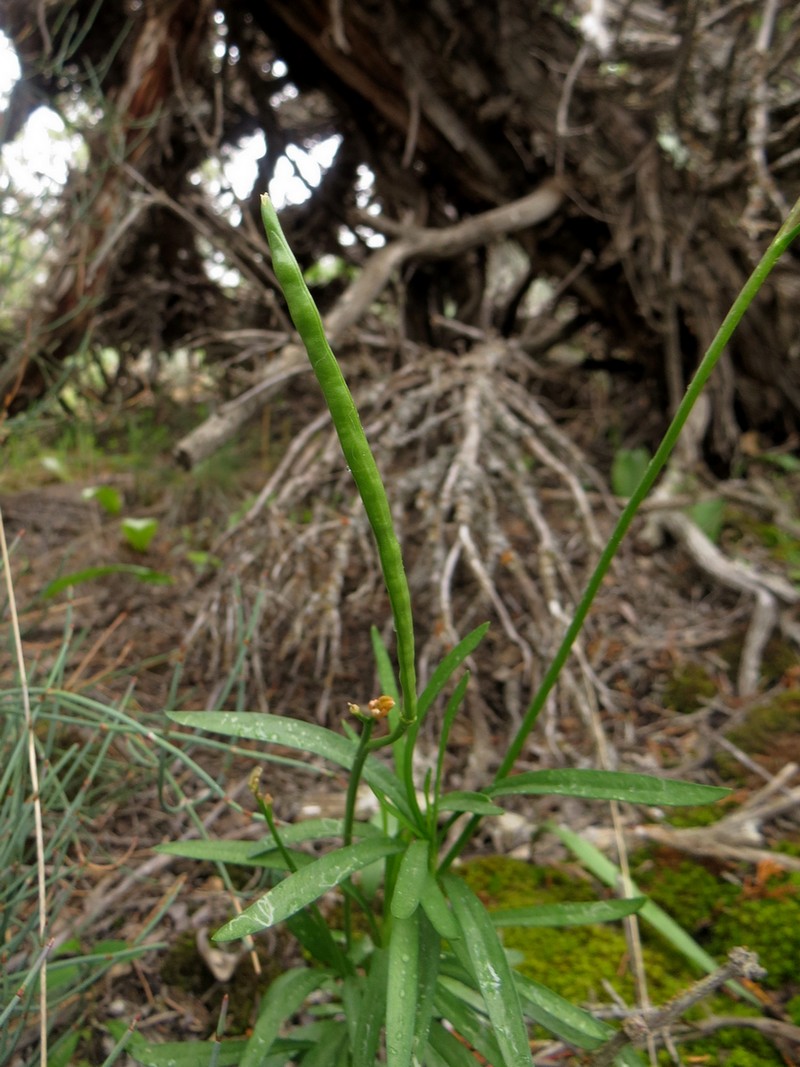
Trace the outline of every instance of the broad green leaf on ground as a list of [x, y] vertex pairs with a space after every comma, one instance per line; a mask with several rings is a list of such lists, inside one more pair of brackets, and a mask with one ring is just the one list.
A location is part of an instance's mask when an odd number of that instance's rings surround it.
[[214, 940], [227, 941], [257, 933], [279, 923], [314, 901], [360, 869], [385, 857], [403, 851], [403, 844], [388, 838], [372, 838], [338, 849], [321, 857], [289, 876], [214, 934]]
[[146, 552], [157, 532], [159, 523], [155, 518], [140, 518], [130, 517], [122, 520], [121, 525], [123, 536], [130, 547], [139, 552]]
[[170, 584], [174, 581], [171, 576], [144, 566], [122, 563], [95, 566], [65, 575], [49, 583], [40, 594], [43, 599], [50, 599], [67, 588], [89, 581], [115, 574], [127, 574], [142, 582], [154, 584]]
[[615, 800], [655, 806], [670, 806], [707, 804], [730, 794], [729, 789], [632, 773], [597, 770], [566, 769], [526, 772], [499, 780], [484, 791], [490, 796], [525, 795], [561, 795], [596, 799]]
[[649, 452], [645, 447], [630, 449], [620, 448], [613, 458], [611, 470], [611, 484], [613, 492], [619, 497], [628, 497], [632, 496], [640, 482], [649, 464], [651, 457]]
[[82, 490], [82, 498], [87, 500], [92, 499], [96, 500], [102, 509], [109, 515], [116, 515], [120, 513], [122, 506], [122, 498], [119, 490], [112, 486], [104, 485], [106, 486], [97, 486], [87, 487]]

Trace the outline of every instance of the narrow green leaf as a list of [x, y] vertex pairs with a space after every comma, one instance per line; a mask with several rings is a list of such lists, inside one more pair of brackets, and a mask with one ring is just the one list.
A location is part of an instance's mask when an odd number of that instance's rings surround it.
[[[144, 1067], [209, 1067], [217, 1042], [202, 1041], [193, 1041], [158, 1043], [150, 1043], [137, 1031], [133, 1031], [125, 1050], [126, 1054]], [[217, 1057], [217, 1067], [239, 1067], [248, 1042], [242, 1038], [220, 1042]], [[121, 1039], [128, 1029], [127, 1024], [117, 1020], [111, 1020], [106, 1027], [117, 1040]], [[285, 1055], [280, 1062], [285, 1063]]]
[[[489, 1022], [480, 1009], [476, 1010], [469, 998], [463, 999], [453, 992], [453, 988], [458, 988], [459, 983], [453, 983], [446, 979], [441, 979], [436, 992], [435, 1003], [437, 1012], [453, 1026], [456, 1033], [470, 1045], [493, 1067], [508, 1067]], [[485, 1004], [476, 990], [475, 996], [480, 1002], [481, 1007], [485, 1012]], [[464, 993], [470, 992], [464, 987]]]
[[302, 967], [287, 971], [272, 982], [262, 1002], [260, 1012], [239, 1067], [261, 1067], [285, 1020], [298, 1011], [310, 993], [319, 988], [328, 979], [325, 972]]
[[[342, 838], [345, 820], [329, 818], [313, 818], [278, 828], [284, 845], [291, 845], [311, 841]], [[265, 853], [275, 850], [276, 844], [271, 834], [267, 834], [257, 845], [249, 844], [251, 858], [256, 858]], [[357, 838], [364, 838], [381, 834], [378, 828], [370, 823], [354, 822], [350, 832]]]
[[438, 814], [438, 799], [440, 795], [444, 763], [450, 734], [454, 720], [463, 702], [470, 676], [467, 671], [457, 684], [446, 705], [439, 741], [434, 788], [435, 806], [432, 812], [432, 826], [435, 826]]
[[627, 1045], [615, 1058], [614, 1063], [615, 1067], [648, 1067], [648, 1060], [643, 1056], [641, 1052], [631, 1045]]
[[419, 924], [419, 959], [417, 1005], [417, 1015], [414, 1039], [414, 1055], [419, 1060], [421, 1051], [426, 1046], [434, 1012], [435, 998], [438, 982], [442, 939], [423, 912], [418, 914]]
[[376, 541], [383, 575], [390, 602], [396, 632], [398, 665], [406, 720], [413, 723], [417, 718], [413, 616], [409, 589], [390, 504], [370, 446], [362, 427], [358, 411], [338, 363], [328, 343], [320, 315], [282, 230], [275, 208], [266, 194], [261, 196], [261, 214], [270, 249], [274, 273], [284, 293], [290, 314], [308, 353], [310, 362], [324, 395], [349, 469], [355, 482]]
[[[247, 712], [166, 712], [167, 716], [176, 723], [197, 729], [256, 740], [266, 744], [274, 744], [320, 756], [339, 766], [350, 769], [357, 749], [356, 743], [326, 728], [287, 717]], [[374, 756], [369, 756], [364, 767], [364, 780], [374, 789], [388, 798], [401, 814], [413, 825], [414, 821], [410, 813], [400, 782], [390, 770]]]
[[315, 914], [312, 909], [303, 909], [286, 919], [286, 927], [297, 942], [314, 961], [340, 974], [346, 970], [342, 949], [337, 943], [322, 917]]
[[463, 881], [452, 875], [447, 875], [444, 881], [445, 888], [453, 906], [453, 914], [462, 931], [463, 945], [470, 960], [472, 972], [485, 1003], [497, 1042], [500, 1047], [507, 1067], [530, 1067], [531, 1057], [527, 1031], [513, 974], [504, 951], [486, 909]]
[[[302, 1063], [303, 1067], [336, 1067], [343, 1047], [347, 1044], [348, 1038], [347, 1026], [344, 1022], [332, 1021], [324, 1024], [324, 1029], [319, 1038], [311, 1049], [303, 1056]], [[296, 1062], [295, 1057], [291, 1057], [285, 1063]]]
[[438, 811], [461, 812], [466, 812], [484, 816], [495, 816], [504, 814], [504, 809], [492, 803], [487, 795], [483, 793], [467, 791], [452, 791], [441, 796], [438, 806]]
[[559, 795], [620, 801], [657, 806], [670, 806], [706, 804], [728, 795], [732, 790], [684, 781], [658, 778], [638, 774], [597, 770], [566, 769], [527, 772], [502, 779], [484, 791], [490, 796], [525, 795]]
[[427, 917], [439, 935], [449, 941], [457, 940], [461, 935], [461, 930], [453, 915], [433, 873], [428, 871], [425, 879], [420, 901]]
[[426, 1067], [476, 1067], [477, 1059], [466, 1045], [455, 1037], [438, 1022], [434, 1022], [431, 1028], [425, 1059]]
[[391, 914], [397, 918], [409, 918], [416, 909], [424, 886], [428, 867], [429, 843], [423, 840], [416, 840], [411, 842], [401, 861], [390, 905]]
[[281, 922], [318, 898], [360, 869], [378, 860], [403, 850], [402, 844], [391, 839], [382, 837], [369, 839], [336, 850], [317, 859], [282, 881], [239, 915], [216, 932], [213, 940], [228, 941], [261, 931]]
[[566, 902], [555, 904], [503, 909], [490, 912], [490, 917], [494, 925], [498, 927], [518, 926], [523, 927], [566, 927], [614, 921], [639, 911], [647, 901], [645, 896], [607, 901], [583, 902]]
[[514, 976], [526, 1012], [533, 1020], [558, 1037], [579, 1048], [590, 1050], [597, 1048], [610, 1038], [615, 1032], [613, 1028], [602, 1022], [545, 986], [515, 972]]
[[[387, 648], [377, 627], [371, 626], [370, 631], [372, 647], [376, 665], [381, 692], [391, 696], [395, 701], [395, 706], [389, 713], [388, 720], [390, 733], [394, 733], [400, 724], [401, 704], [402, 699], [392, 663]], [[400, 772], [404, 764], [407, 738], [405, 733], [401, 733], [392, 745], [392, 749], [395, 768]]]
[[401, 698], [399, 689], [389, 653], [377, 627], [373, 626], [370, 629], [371, 642], [376, 665], [381, 692], [393, 697], [398, 704]]
[[415, 1040], [419, 958], [419, 912], [415, 912], [407, 918], [393, 918], [389, 944], [389, 966], [386, 1007], [386, 1047], [387, 1067], [412, 1067]]
[[387, 984], [389, 969], [389, 953], [381, 948], [373, 951], [367, 980], [360, 983], [364, 986], [352, 1043], [352, 1067], [373, 1067], [378, 1061], [377, 1053], [381, 1033], [386, 1015], [387, 993]]
[[418, 706], [419, 721], [423, 720], [427, 712], [457, 668], [479, 645], [489, 628], [488, 622], [476, 628], [458, 643], [445, 657], [437, 667], [419, 699]]
[[[280, 852], [276, 849], [264, 851], [257, 856], [252, 855], [252, 842], [245, 841], [213, 840], [196, 840], [164, 843], [154, 847], [155, 852], [194, 860], [220, 862], [276, 870], [286, 870], [287, 866]], [[313, 861], [313, 856], [292, 849], [291, 854], [298, 866], [303, 866]]]

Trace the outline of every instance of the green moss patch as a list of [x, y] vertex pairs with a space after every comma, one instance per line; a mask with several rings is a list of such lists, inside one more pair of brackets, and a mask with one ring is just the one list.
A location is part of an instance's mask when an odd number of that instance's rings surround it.
[[[800, 1013], [800, 987], [795, 966], [800, 956], [800, 874], [778, 874], [757, 885], [749, 868], [733, 878], [731, 872], [693, 861], [677, 853], [662, 850], [633, 856], [633, 876], [640, 889], [671, 914], [713, 957], [723, 960], [731, 947], [744, 944], [757, 953], [769, 973], [765, 986], [787, 1000], [787, 1009]], [[576, 1003], [587, 1005], [609, 999], [608, 984], [629, 1004], [635, 1004], [634, 982], [629, 967], [626, 939], [620, 923], [569, 928], [505, 928], [501, 933], [506, 948], [519, 954], [518, 970]], [[576, 870], [553, 870], [498, 855], [469, 862], [459, 872], [490, 910], [542, 903], [599, 899], [608, 892]], [[748, 1028], [731, 1028], [680, 1045], [684, 1063], [697, 1062], [709, 1067], [779, 1067], [784, 1061], [767, 1038]], [[650, 996], [654, 1004], [663, 1004], [700, 977], [683, 959], [642, 923], [644, 958]], [[752, 1007], [722, 994], [696, 1007], [688, 1016], [753, 1014]], [[666, 1051], [658, 1057], [661, 1064], [673, 1063]]]
[[691, 661], [682, 664], [674, 670], [665, 687], [663, 698], [666, 706], [682, 714], [693, 713], [716, 695], [718, 687], [708, 671], [699, 663]]
[[[757, 757], [770, 771], [779, 771], [787, 762], [800, 760], [800, 689], [796, 688], [780, 692], [750, 710], [744, 722], [726, 734], [729, 740], [744, 751]], [[725, 752], [718, 754], [715, 760], [719, 773], [731, 781], [742, 781], [744, 777], [741, 765]]]

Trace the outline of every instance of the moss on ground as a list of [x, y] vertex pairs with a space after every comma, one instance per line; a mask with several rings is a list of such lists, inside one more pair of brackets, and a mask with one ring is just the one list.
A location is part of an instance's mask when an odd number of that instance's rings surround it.
[[[791, 996], [786, 1008], [800, 1016], [800, 992], [795, 965], [800, 956], [800, 874], [776, 874], [761, 882], [736, 877], [673, 853], [647, 852], [633, 858], [634, 877], [641, 889], [674, 917], [713, 957], [723, 960], [732, 946], [743, 944], [756, 951], [769, 973], [764, 985], [778, 995]], [[629, 1003], [635, 1003], [633, 979], [629, 972], [626, 940], [620, 924], [596, 924], [566, 929], [506, 928], [503, 933], [504, 946], [520, 954], [519, 970], [578, 1004], [609, 1000], [603, 983], [607, 983]], [[542, 903], [596, 899], [607, 891], [575, 872], [556, 871], [498, 855], [472, 861], [459, 872], [490, 910]], [[784, 1062], [769, 1040], [752, 1029], [732, 1028], [680, 1045], [684, 1061], [701, 1063], [708, 1067], [775, 1067]], [[643, 926], [644, 955], [650, 996], [655, 1005], [663, 1003], [697, 979], [697, 972], [657, 936]], [[720, 995], [696, 1008], [689, 1018], [712, 1014], [753, 1014], [753, 1008]], [[658, 1062], [672, 1063], [666, 1052]]]
[[676, 667], [666, 684], [663, 697], [666, 706], [682, 714], [692, 713], [715, 696], [718, 690], [718, 686], [707, 670], [698, 662], [688, 661]]
[[[791, 688], [774, 694], [751, 709], [742, 724], [727, 733], [728, 739], [745, 752], [756, 757], [767, 768], [774, 771], [781, 769], [786, 763], [800, 760], [800, 688]], [[731, 754], [723, 751], [715, 755], [715, 764], [718, 772], [728, 783], [745, 784], [748, 774]]]

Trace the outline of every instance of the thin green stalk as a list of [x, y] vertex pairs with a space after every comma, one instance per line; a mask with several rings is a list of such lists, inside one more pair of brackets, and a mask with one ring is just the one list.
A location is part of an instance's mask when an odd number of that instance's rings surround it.
[[[737, 297], [704, 356], [662, 441], [634, 492], [624, 509], [587, 585], [570, 624], [533, 700], [495, 775], [495, 781], [505, 777], [514, 766], [534, 725], [568, 658], [574, 643], [583, 626], [596, 594], [640, 506], [660, 474], [673, 450], [681, 431], [725, 348], [744, 314], [780, 258], [800, 233], [800, 198]], [[470, 820], [442, 862], [442, 870], [447, 869], [471, 838], [481, 819], [476, 816]]]
[[262, 218], [270, 247], [274, 272], [284, 294], [291, 316], [309, 356], [309, 360], [325, 397], [347, 463], [360, 495], [377, 544], [382, 571], [391, 606], [397, 638], [398, 666], [403, 705], [402, 720], [407, 724], [416, 720], [417, 710], [414, 636], [410, 595], [400, 548], [395, 532], [388, 498], [351, 394], [327, 340], [321, 318], [295, 258], [283, 234], [275, 209], [267, 195], [261, 195]]
[[[351, 770], [349, 776], [348, 787], [346, 795], [343, 834], [343, 846], [352, 845], [357, 793], [364, 766], [370, 750], [370, 739], [374, 725], [374, 720], [362, 718], [362, 730]], [[349, 896], [344, 894], [344, 920], [345, 942], [349, 952], [352, 944], [352, 908]]]

